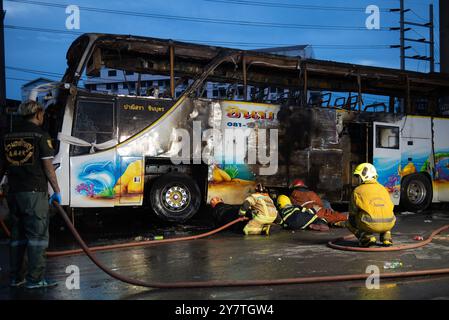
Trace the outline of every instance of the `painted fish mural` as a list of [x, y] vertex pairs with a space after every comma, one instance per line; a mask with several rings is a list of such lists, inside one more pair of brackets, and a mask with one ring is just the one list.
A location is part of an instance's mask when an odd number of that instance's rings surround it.
[[85, 194], [87, 196], [93, 197], [97, 196], [102, 197], [114, 197], [113, 188], [116, 183], [115, 170], [112, 161], [107, 161], [105, 162], [101, 162], [93, 163], [85, 165], [78, 176], [79, 180], [83, 182], [76, 187], [77, 192], [81, 194]]
[[120, 195], [129, 194], [143, 194], [143, 183], [142, 172], [143, 160], [128, 159], [130, 160], [124, 160], [121, 165], [117, 163], [115, 164], [111, 161], [98, 162], [86, 164], [79, 173], [78, 178], [81, 183], [78, 184], [75, 189], [77, 193], [91, 198], [113, 198]]

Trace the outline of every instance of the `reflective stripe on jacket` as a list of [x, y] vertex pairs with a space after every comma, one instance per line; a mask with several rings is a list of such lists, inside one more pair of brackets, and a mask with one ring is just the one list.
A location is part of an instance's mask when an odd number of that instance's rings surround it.
[[376, 181], [367, 181], [356, 188], [351, 199], [350, 210], [350, 215], [355, 215], [362, 227], [374, 232], [383, 232], [384, 230], [393, 228], [396, 218], [393, 211], [394, 205], [391, 200], [388, 191], [380, 184]]
[[246, 198], [243, 206], [244, 208], [249, 207], [251, 210], [253, 219], [262, 224], [269, 224], [274, 222], [277, 216], [277, 211], [275, 206], [271, 198], [266, 194], [256, 193]]

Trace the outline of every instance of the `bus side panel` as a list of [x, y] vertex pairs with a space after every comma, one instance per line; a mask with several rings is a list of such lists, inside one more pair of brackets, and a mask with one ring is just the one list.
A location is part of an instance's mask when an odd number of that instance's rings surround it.
[[[256, 103], [250, 103], [238, 101], [222, 101], [214, 105], [218, 110], [211, 110], [217, 115], [221, 114], [220, 122], [216, 124], [224, 135], [224, 148], [222, 158], [218, 153], [215, 158], [215, 164], [210, 167], [210, 171], [208, 186], [208, 202], [213, 197], [221, 197], [225, 203], [234, 204], [241, 204], [248, 195], [254, 190], [255, 180], [256, 176], [260, 176], [256, 179], [261, 181], [259, 160], [256, 164], [248, 164], [248, 159], [246, 155], [249, 149], [244, 146], [239, 148], [235, 139], [229, 139], [225, 136], [229, 134], [236, 135], [244, 134], [248, 128], [253, 128], [257, 127], [256, 132], [260, 129], [276, 129], [278, 124], [276, 116], [281, 106], [275, 105]], [[254, 150], [257, 148], [257, 141], [250, 141], [247, 146]], [[270, 143], [268, 132], [266, 132], [266, 144]], [[270, 152], [277, 152], [277, 150], [270, 150]], [[268, 177], [270, 180], [271, 175], [262, 178]], [[276, 146], [271, 146], [277, 148], [277, 143]]]
[[119, 199], [118, 203], [116, 200], [116, 206], [135, 205], [142, 205], [143, 200], [144, 182], [144, 162], [143, 157], [119, 157], [119, 178], [114, 188], [114, 196]]
[[438, 194], [438, 201], [449, 201], [449, 119], [437, 118], [434, 121], [434, 138], [435, 160], [435, 170], [436, 174], [434, 180], [434, 190], [437, 190]]
[[71, 198], [71, 207], [114, 207], [116, 197], [114, 189], [119, 177], [119, 168], [116, 159], [116, 149], [110, 149], [110, 150], [93, 154], [74, 157], [71, 157], [70, 162], [71, 190], [70, 188]]
[[400, 122], [391, 123], [385, 122], [373, 122], [373, 164], [377, 170], [379, 183], [385, 186], [389, 193], [392, 201], [395, 205], [399, 205], [400, 195], [400, 179], [398, 170], [400, 169], [401, 155]]
[[432, 138], [431, 118], [427, 117], [418, 117], [408, 116], [405, 121], [402, 131], [401, 138], [402, 146], [401, 165], [398, 171], [402, 179], [409, 174], [424, 172], [432, 175], [433, 160], [432, 159], [432, 143], [431, 136]]

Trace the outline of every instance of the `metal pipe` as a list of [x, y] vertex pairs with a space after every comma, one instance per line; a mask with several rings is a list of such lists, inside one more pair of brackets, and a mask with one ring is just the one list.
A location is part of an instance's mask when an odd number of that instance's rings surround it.
[[243, 93], [244, 97], [244, 101], [247, 101], [248, 97], [247, 96], [248, 85], [247, 87], [247, 71], [246, 62], [246, 58], [244, 54], [242, 54], [242, 67], [243, 71], [244, 91]]
[[175, 86], [174, 67], [174, 56], [175, 54], [173, 45], [170, 45], [169, 49], [170, 53], [170, 89], [171, 97], [174, 98], [175, 98]]

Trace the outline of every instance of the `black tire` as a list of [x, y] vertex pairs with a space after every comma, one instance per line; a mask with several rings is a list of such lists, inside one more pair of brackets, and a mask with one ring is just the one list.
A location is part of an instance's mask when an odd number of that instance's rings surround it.
[[186, 221], [196, 214], [200, 207], [202, 198], [200, 190], [196, 182], [190, 177], [184, 174], [176, 173], [171, 173], [160, 176], [151, 187], [150, 196], [151, 206], [158, 217], [163, 220], [171, 222], [181, 223]]
[[433, 195], [433, 191], [431, 183], [428, 177], [422, 174], [412, 174], [404, 178], [401, 183], [401, 194], [400, 205], [402, 209], [413, 212], [419, 212], [423, 211], [429, 207], [432, 201]]

